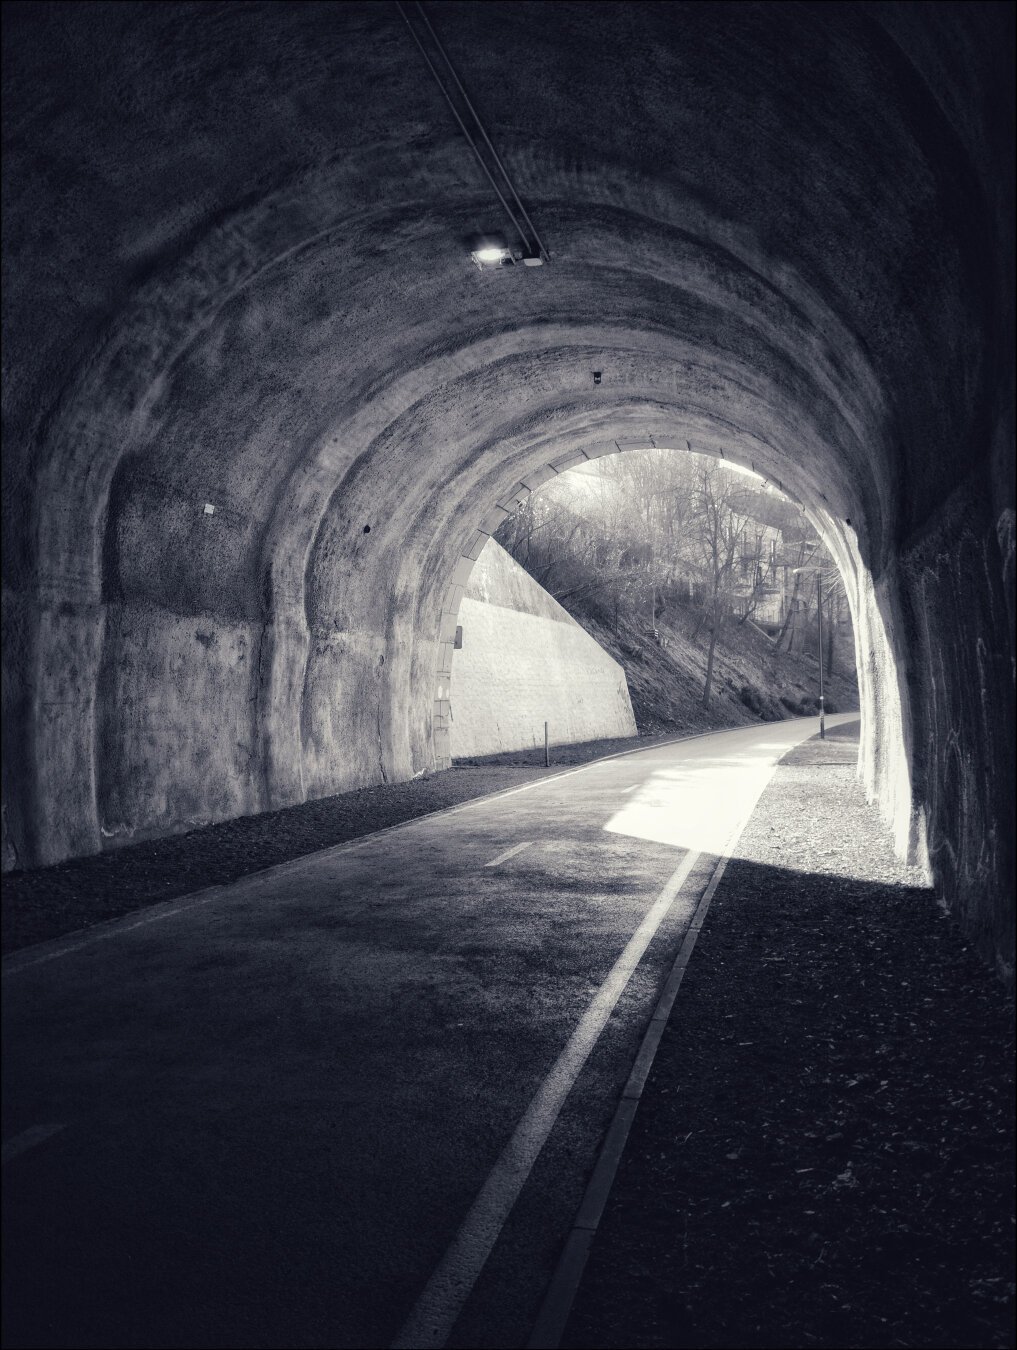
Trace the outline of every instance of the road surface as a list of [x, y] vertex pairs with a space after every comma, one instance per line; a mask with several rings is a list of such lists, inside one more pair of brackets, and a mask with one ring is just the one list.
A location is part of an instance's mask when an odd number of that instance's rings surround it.
[[19, 952], [5, 962], [4, 1222], [5, 1344], [10, 1347], [351, 1347], [405, 1345], [520, 1346], [526, 1339], [654, 1004], [717, 858], [747, 819], [781, 755], [818, 729], [813, 718], [720, 733], [602, 761], [291, 863], [59, 942]]

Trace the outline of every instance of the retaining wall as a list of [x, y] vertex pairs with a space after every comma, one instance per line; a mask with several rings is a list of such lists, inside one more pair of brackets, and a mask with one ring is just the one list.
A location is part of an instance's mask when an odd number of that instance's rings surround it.
[[492, 539], [480, 556], [458, 610], [464, 645], [453, 654], [451, 687], [451, 745], [453, 757], [491, 754], [542, 745], [546, 719], [552, 745], [637, 734], [623, 668]]

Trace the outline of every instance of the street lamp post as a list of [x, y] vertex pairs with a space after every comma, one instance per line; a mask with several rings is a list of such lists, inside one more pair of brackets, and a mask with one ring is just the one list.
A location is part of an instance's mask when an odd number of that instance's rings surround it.
[[823, 622], [821, 585], [822, 573], [817, 571], [817, 600], [818, 622], [819, 672], [819, 700], [820, 734], [821, 739], [825, 739], [824, 671], [823, 658]]

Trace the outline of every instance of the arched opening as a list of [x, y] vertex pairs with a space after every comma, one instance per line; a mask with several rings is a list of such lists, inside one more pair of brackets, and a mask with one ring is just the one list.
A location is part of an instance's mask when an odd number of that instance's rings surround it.
[[[865, 725], [864, 774], [904, 849], [927, 850], [944, 893], [984, 952], [1011, 970], [1013, 569], [1011, 210], [994, 102], [1009, 84], [1007, 15], [969, 6], [811, 9], [651, 5], [541, 6], [538, 36], [525, 5], [450, 6], [438, 19], [550, 251], [545, 266], [477, 270], [463, 241], [490, 226], [499, 209], [392, 6], [275, 6], [248, 25], [246, 10], [194, 12], [168, 36], [157, 6], [110, 6], [97, 26], [84, 8], [19, 8], [12, 29], [9, 237], [19, 259], [6, 284], [9, 352], [32, 352], [6, 390], [4, 867], [30, 867], [371, 782], [402, 779], [441, 759], [442, 650], [460, 586], [492, 516], [570, 457], [635, 442], [725, 450], [795, 492], [826, 539], [852, 592]], [[64, 87], [75, 89], [74, 118], [61, 114]]]
[[[858, 532], [848, 520], [836, 520], [825, 508], [801, 508], [833, 556], [843, 581], [855, 636], [862, 728], [859, 774], [870, 799], [876, 802], [892, 830], [898, 851], [913, 865], [928, 868], [922, 808], [913, 800], [911, 768], [904, 728], [906, 714], [897, 662], [871, 576], [858, 550]], [[452, 671], [460, 608], [468, 583], [483, 549], [504, 522], [533, 492], [572, 468], [608, 455], [674, 446], [674, 440], [662, 434], [594, 441], [534, 466], [503, 493], [464, 544], [442, 597], [438, 629], [432, 724], [435, 768], [448, 768], [452, 761]], [[717, 428], [713, 439], [718, 459], [731, 455], [718, 445], [723, 429]], [[778, 487], [794, 500], [793, 482], [786, 488], [782, 481]], [[742, 467], [755, 469], [755, 462], [746, 455]], [[783, 470], [795, 475], [793, 464]]]

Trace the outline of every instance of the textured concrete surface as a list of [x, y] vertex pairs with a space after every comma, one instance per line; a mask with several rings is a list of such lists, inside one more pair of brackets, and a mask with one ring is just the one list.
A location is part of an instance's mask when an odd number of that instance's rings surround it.
[[[684, 860], [703, 852], [634, 973], [573, 1089], [463, 1315], [461, 1344], [521, 1345], [646, 1023], [715, 859], [709, 856], [750, 813], [782, 753], [817, 730], [816, 719], [724, 732], [599, 763], [218, 888], [170, 915], [149, 910], [110, 927], [17, 952], [5, 960], [3, 1140], [32, 1142], [5, 1165], [4, 1341], [10, 1346], [385, 1346], [391, 1343], [536, 1092], [635, 931]], [[62, 1127], [40, 1140], [37, 1126]]]
[[463, 632], [463, 646], [453, 654], [451, 678], [451, 752], [454, 757], [486, 755], [543, 745], [545, 720], [551, 745], [564, 745], [606, 738], [635, 736], [636, 727], [623, 668], [492, 539], [482, 550], [457, 613]]
[[513, 502], [569, 461], [648, 443], [713, 452], [757, 468], [798, 496], [843, 568], [853, 615], [863, 704], [862, 773], [905, 850], [928, 855], [938, 885], [986, 957], [1012, 975], [1013, 553], [1012, 7], [983, 4], [430, 3], [427, 7], [551, 253], [548, 266], [479, 273], [465, 254], [469, 234], [504, 227], [496, 201], [393, 5], [5, 5], [4, 544], [4, 867], [38, 865], [147, 835], [410, 775], [449, 756], [450, 631], [479, 548]]

